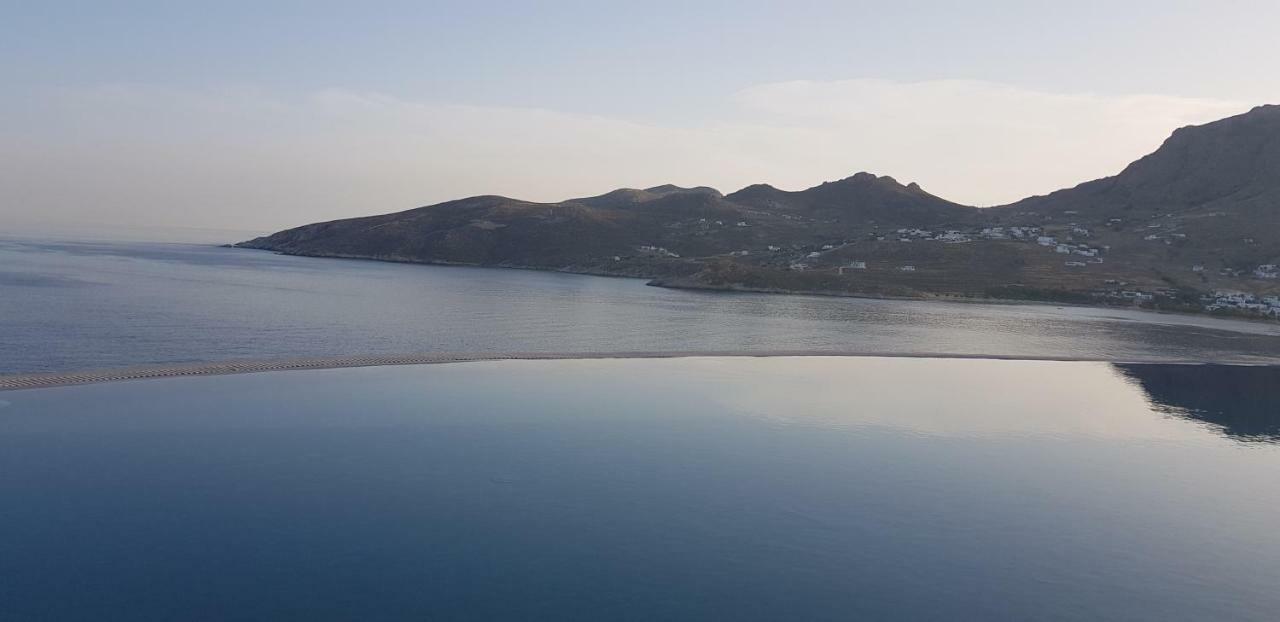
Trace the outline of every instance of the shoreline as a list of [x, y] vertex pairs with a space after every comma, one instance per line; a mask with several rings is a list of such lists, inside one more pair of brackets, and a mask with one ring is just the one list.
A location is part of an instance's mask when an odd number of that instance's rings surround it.
[[0, 376], [0, 392], [52, 388], [126, 381], [189, 377], [233, 375], [266, 372], [441, 364], [502, 361], [708, 358], [866, 358], [1017, 361], [1165, 365], [1280, 366], [1280, 362], [1231, 362], [1190, 359], [1103, 359], [1099, 358], [937, 353], [912, 353], [794, 350], [753, 352], [727, 351], [581, 352], [434, 353], [381, 356], [322, 357], [272, 360], [236, 361], [144, 366], [75, 372], [54, 372]]
[[783, 288], [757, 288], [734, 286], [689, 285], [661, 283], [654, 279], [645, 285], [667, 289], [713, 293], [743, 293], [786, 296], [803, 296], [911, 302], [940, 302], [979, 305], [1006, 306], [1028, 306], [1122, 311], [1164, 316], [1208, 319], [1218, 321], [1239, 322], [1251, 325], [1280, 325], [1280, 320], [1264, 317], [1217, 315], [1208, 312], [1150, 308], [1133, 305], [1113, 305], [1058, 301], [980, 297], [946, 294], [911, 296], [901, 296], [845, 292], [833, 290], [795, 290]]
[[673, 290], [710, 293], [742, 293], [787, 296], [803, 296], [915, 302], [946, 302], [981, 305], [1066, 307], [1088, 309], [1128, 311], [1156, 315], [1209, 319], [1255, 325], [1261, 324], [1276, 325], [1278, 320], [1258, 317], [1221, 316], [1205, 312], [1145, 308], [1134, 305], [1110, 305], [1046, 300], [981, 297], [946, 294], [911, 296], [900, 296], [829, 290], [796, 290], [784, 288], [757, 288], [737, 286], [721, 286], [664, 282], [665, 277], [655, 277], [595, 270], [500, 264], [490, 264], [391, 257], [377, 257], [341, 254], [291, 253], [272, 249], [236, 244], [217, 244], [223, 248], [268, 252], [285, 256], [378, 262], [399, 264], [490, 269], [505, 269], [613, 278], [643, 280], [647, 286]]

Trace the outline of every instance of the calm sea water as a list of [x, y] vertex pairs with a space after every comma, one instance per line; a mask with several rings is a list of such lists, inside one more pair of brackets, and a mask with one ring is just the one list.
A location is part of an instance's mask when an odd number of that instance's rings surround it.
[[1280, 373], [1275, 368], [872, 358], [673, 359], [669, 360], [514, 361], [159, 380], [4, 393], [0, 405], [0, 620], [1072, 620], [1191, 621], [1274, 620], [1280, 608], [1280, 416]]
[[1105, 309], [914, 302], [679, 291], [648, 287], [641, 281], [527, 271], [437, 267], [281, 256], [265, 252], [186, 244], [64, 242], [0, 238], [0, 374], [223, 360], [436, 352], [551, 351], [740, 351], [817, 350], [873, 353], [1002, 355], [1037, 357], [1251, 361], [1280, 359], [1280, 329], [1277, 325]]

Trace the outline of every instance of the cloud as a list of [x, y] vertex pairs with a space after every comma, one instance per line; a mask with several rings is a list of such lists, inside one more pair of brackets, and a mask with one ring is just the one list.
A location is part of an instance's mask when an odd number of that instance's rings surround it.
[[271, 229], [310, 221], [397, 210], [468, 195], [493, 193], [547, 201], [603, 192], [614, 187], [667, 183], [715, 185], [727, 191], [762, 180], [785, 188], [800, 188], [865, 170], [918, 182], [933, 193], [968, 204], [996, 204], [1114, 173], [1128, 162], [1154, 149], [1174, 128], [1245, 111], [1249, 103], [1146, 95], [1055, 94], [994, 83], [952, 80], [906, 83], [875, 80], [767, 83], [731, 95], [727, 114], [715, 122], [682, 126], [530, 108], [463, 106], [336, 89], [289, 97], [253, 89], [188, 90], [134, 86], [44, 91], [0, 104], [0, 128], [8, 138], [0, 148], [0, 217], [19, 219], [108, 222], [132, 221], [174, 225]]
[[1058, 94], [980, 81], [951, 80], [905, 83], [877, 80], [851, 80], [830, 82], [789, 82], [758, 86], [737, 93], [735, 101], [762, 123], [776, 123], [821, 132], [823, 138], [810, 143], [816, 159], [823, 162], [856, 157], [858, 166], [914, 179], [935, 193], [965, 203], [984, 205], [1005, 203], [1118, 172], [1131, 161], [1154, 150], [1176, 127], [1210, 121], [1249, 110], [1249, 103], [1151, 95]]

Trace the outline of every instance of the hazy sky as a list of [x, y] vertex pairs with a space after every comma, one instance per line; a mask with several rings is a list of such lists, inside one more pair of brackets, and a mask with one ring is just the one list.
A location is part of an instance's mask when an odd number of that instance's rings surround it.
[[912, 181], [948, 199], [979, 205], [998, 204], [1110, 174], [1159, 145], [1172, 129], [1280, 102], [1280, 2], [1032, 2], [537, 2], [218, 2], [66, 2], [0, 0], [0, 219], [11, 226], [76, 223], [127, 223], [268, 230], [312, 221], [398, 210], [464, 196], [493, 193], [535, 200], [553, 200], [662, 183], [714, 185], [727, 192], [757, 181], [795, 190], [864, 170]]

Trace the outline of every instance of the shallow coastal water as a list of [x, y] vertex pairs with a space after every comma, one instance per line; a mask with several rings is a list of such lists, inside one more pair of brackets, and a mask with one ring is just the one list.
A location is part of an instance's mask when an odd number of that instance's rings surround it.
[[284, 256], [263, 252], [187, 244], [68, 242], [0, 239], [0, 374], [78, 370], [211, 361], [433, 352], [822, 351], [859, 353], [946, 354], [1134, 360], [1276, 361], [1280, 356], [1280, 329], [1277, 325], [1121, 310], [1025, 305], [995, 305], [680, 291], [644, 286], [644, 281], [528, 271], [441, 267]]
[[1268, 367], [1112, 365], [1098, 363], [860, 358], [671, 359], [665, 360], [513, 361], [275, 373], [130, 382], [5, 393], [0, 419], [0, 619], [613, 620], [849, 620], [1272, 620], [1280, 605], [1280, 539], [1274, 529], [1280, 518], [1280, 372]]

